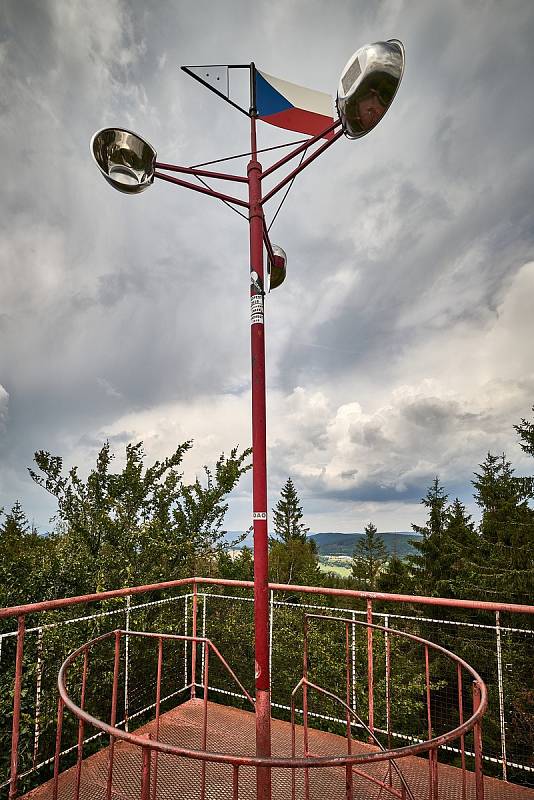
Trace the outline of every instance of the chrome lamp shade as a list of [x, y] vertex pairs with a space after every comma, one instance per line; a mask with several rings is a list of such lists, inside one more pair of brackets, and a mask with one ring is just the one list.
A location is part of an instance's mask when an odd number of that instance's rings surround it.
[[360, 138], [374, 128], [385, 114], [394, 98], [403, 75], [405, 60], [402, 42], [393, 39], [385, 42], [378, 42], [361, 47], [349, 60], [341, 75], [336, 102], [344, 133], [350, 139]]
[[135, 194], [143, 191], [151, 185], [154, 179], [155, 165], [157, 154], [155, 149], [147, 142], [135, 133], [124, 129], [112, 128], [105, 128], [95, 133], [92, 138], [90, 147], [92, 155], [100, 171], [113, 188], [124, 193]]

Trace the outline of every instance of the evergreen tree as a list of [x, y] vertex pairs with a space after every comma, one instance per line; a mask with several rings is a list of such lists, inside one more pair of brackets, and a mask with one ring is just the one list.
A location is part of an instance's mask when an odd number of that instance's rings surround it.
[[272, 578], [278, 582], [289, 583], [312, 584], [317, 583], [319, 577], [318, 558], [315, 543], [307, 538], [308, 529], [303, 522], [303, 511], [294, 484], [289, 476], [281, 492], [281, 496], [273, 511], [273, 527], [277, 537], [270, 540], [270, 568]]
[[[522, 417], [520, 424], [513, 427], [519, 435], [521, 440], [520, 445], [524, 452], [534, 456], [534, 421], [530, 422]], [[534, 404], [531, 409], [534, 413]]]
[[378, 532], [376, 526], [371, 522], [365, 527], [364, 536], [357, 543], [354, 550], [352, 564], [352, 575], [358, 582], [360, 588], [372, 591], [376, 590], [378, 577], [387, 559], [387, 550], [382, 538]]
[[473, 482], [475, 489], [475, 500], [482, 510], [482, 517], [480, 529], [482, 537], [490, 543], [497, 543], [510, 547], [528, 544], [528, 528], [533, 524], [533, 513], [527, 504], [531, 493], [528, 484], [524, 479], [515, 477], [513, 468], [503, 452], [499, 457], [488, 453], [486, 460], [480, 465], [481, 473], [476, 473]]
[[276, 506], [273, 510], [273, 523], [274, 531], [278, 538], [284, 542], [288, 542], [295, 539], [306, 541], [309, 529], [302, 523], [303, 513], [295, 487], [289, 476], [281, 492], [281, 496]]
[[415, 539], [410, 541], [419, 554], [409, 556], [407, 560], [413, 570], [417, 588], [425, 594], [436, 594], [435, 586], [442, 576], [441, 550], [443, 537], [446, 525], [446, 507], [448, 497], [440, 483], [438, 475], [436, 476], [421, 502], [428, 510], [428, 519], [426, 525], [420, 526], [413, 524], [412, 529], [417, 533], [421, 534], [422, 539]]
[[480, 538], [476, 531], [475, 526], [463, 503], [456, 497], [454, 501], [445, 511], [445, 526], [441, 541], [440, 558], [442, 573], [436, 584], [436, 592], [442, 596], [449, 597], [472, 596], [474, 583], [476, 579], [476, 564], [479, 559], [480, 551]]
[[377, 589], [382, 592], [399, 594], [405, 592], [409, 587], [409, 572], [405, 563], [399, 558], [395, 547], [385, 567], [378, 576], [377, 583]]

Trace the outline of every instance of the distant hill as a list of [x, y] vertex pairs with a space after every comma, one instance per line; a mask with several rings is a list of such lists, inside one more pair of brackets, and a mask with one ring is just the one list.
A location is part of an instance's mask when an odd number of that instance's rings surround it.
[[[315, 541], [319, 555], [346, 555], [351, 556], [357, 542], [364, 534], [360, 532], [353, 533], [325, 532], [321, 533], [310, 534], [309, 538]], [[400, 532], [380, 532], [389, 554], [396, 549], [397, 555], [402, 558], [416, 551], [410, 544], [410, 540], [419, 538], [418, 534], [408, 531]], [[240, 531], [228, 531], [224, 537], [229, 544], [242, 536], [244, 532]], [[244, 541], [235, 547], [240, 548], [244, 546], [253, 547], [252, 533], [248, 533]]]
[[[323, 533], [311, 534], [309, 538], [315, 541], [319, 555], [345, 555], [352, 556], [355, 547], [358, 541], [363, 537], [364, 533], [347, 533], [325, 532]], [[419, 535], [412, 532], [407, 531], [403, 532], [379, 532], [389, 553], [392, 553], [395, 549], [398, 556], [402, 558], [415, 552], [415, 548], [410, 544], [410, 539], [417, 539]]]

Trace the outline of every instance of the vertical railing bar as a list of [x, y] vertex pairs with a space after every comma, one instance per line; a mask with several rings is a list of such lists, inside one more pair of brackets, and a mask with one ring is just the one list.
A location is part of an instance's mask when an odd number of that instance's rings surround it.
[[[473, 729], [475, 760], [475, 794], [476, 800], [484, 800], [484, 785], [483, 776], [482, 753], [482, 743], [481, 722], [477, 721]], [[481, 699], [481, 691], [478, 683], [474, 680], [473, 685], [473, 713], [479, 710]]]
[[[209, 668], [209, 649], [205, 639], [202, 644], [202, 645], [205, 650], [205, 667], [203, 679], [203, 691], [204, 695], [203, 700], [203, 719], [202, 742], [202, 750], [206, 752], [207, 744], [208, 703]], [[206, 761], [202, 759], [201, 774], [201, 785], [200, 800], [205, 800], [206, 768]]]
[[[368, 626], [367, 631], [368, 665], [368, 725], [371, 733], [374, 733], [374, 676], [373, 653], [373, 629]], [[367, 624], [373, 625], [372, 607], [372, 599], [367, 599]], [[373, 742], [372, 737], [369, 742]]]
[[[163, 641], [162, 637], [158, 637], [157, 660], [156, 694], [155, 736], [157, 741], [159, 741], [160, 725], [161, 686], [163, 650]], [[152, 778], [153, 785], [152, 790], [152, 798], [155, 800], [157, 792], [158, 760], [159, 751], [156, 749], [154, 753], [154, 766]]]
[[497, 660], [498, 682], [499, 712], [502, 762], [502, 776], [504, 781], [507, 781], [507, 759], [506, 736], [505, 720], [504, 701], [504, 690], [502, 664], [501, 631], [500, 627], [500, 611], [495, 611], [496, 623], [495, 627], [496, 633], [496, 640]]
[[[116, 723], [117, 703], [118, 681], [120, 658], [120, 645], [121, 631], [117, 630], [115, 634], [114, 665], [113, 674], [112, 699], [110, 721], [110, 725], [113, 729]], [[115, 737], [110, 734], [110, 739], [108, 759], [108, 772], [106, 790], [106, 800], [111, 800], [113, 773], [114, 755]]]
[[130, 629], [131, 599], [131, 595], [126, 595], [126, 602], [125, 627], [126, 632], [125, 641], [125, 671], [124, 694], [124, 709], [125, 731], [129, 732], [129, 640], [130, 638], [128, 634]]
[[234, 764], [232, 768], [232, 800], [238, 800], [239, 784], [238, 780], [239, 772], [239, 764]]
[[[346, 713], [347, 750], [348, 755], [352, 755], [351, 717], [350, 712], [350, 707], [351, 687], [350, 683], [351, 675], [351, 667], [349, 633], [349, 624], [345, 623], [345, 653], [346, 689], [346, 694], [345, 699], [347, 708]], [[353, 782], [352, 765], [347, 765], [345, 777], [346, 781], [346, 792], [347, 800], [352, 800], [353, 790]]]
[[270, 603], [269, 626], [269, 669], [271, 692], [271, 698], [272, 696], [272, 666], [273, 644], [273, 632], [274, 608], [274, 592], [272, 589], [270, 592]]
[[[291, 709], [290, 713], [291, 725], [291, 751], [292, 759], [294, 759], [296, 754], [296, 746], [295, 723], [295, 699], [293, 695], [291, 698]], [[296, 790], [296, 772], [295, 767], [291, 767], [292, 777], [292, 792], [291, 796], [292, 800], [295, 800]]]
[[191, 642], [191, 699], [195, 699], [196, 695], [197, 669], [198, 646], [197, 639], [198, 611], [198, 587], [196, 581], [193, 584], [192, 604], [191, 633], [193, 638]]
[[[80, 717], [78, 724], [77, 757], [75, 783], [75, 800], [79, 800], [83, 754], [84, 734], [84, 720]], [[86, 689], [88, 666], [88, 647], [85, 647], [84, 654], [82, 680], [80, 702], [80, 707], [83, 712], [85, 708]]]
[[52, 800], [57, 800], [58, 796], [59, 772], [59, 764], [61, 749], [61, 744], [64, 706], [62, 698], [59, 696], [58, 703], [56, 735], [56, 739], [54, 756], [53, 777], [53, 785]]
[[[351, 625], [351, 639], [352, 661], [352, 708], [353, 712], [356, 712], [356, 637], [356, 625]], [[356, 616], [354, 611], [352, 611], [352, 619], [354, 623]]]
[[12, 729], [10, 767], [10, 779], [9, 796], [10, 800], [16, 797], [19, 789], [17, 785], [18, 777], [19, 744], [20, 728], [21, 702], [22, 674], [25, 630], [25, 618], [23, 615], [18, 617], [15, 673]]
[[[203, 600], [202, 623], [202, 638], [206, 640], [206, 626], [207, 620], [206, 616], [207, 612], [207, 597], [204, 592], [202, 595]], [[202, 675], [204, 675], [205, 661], [205, 651], [203, 647], [201, 649], [201, 667]]]
[[[429, 657], [429, 650], [427, 645], [425, 645], [425, 672], [426, 694], [427, 715], [428, 733], [428, 740], [432, 739], [431, 703], [430, 682]], [[428, 756], [429, 781], [428, 794], [429, 800], [436, 800], [433, 797], [433, 776], [432, 755], [432, 751], [429, 751]]]
[[[184, 639], [184, 686], [187, 686], [188, 682], [187, 677], [190, 671], [187, 669], [188, 661], [187, 639]], [[187, 601], [190, 596], [186, 594], [184, 597], [184, 636], [187, 636], [187, 632], [189, 628], [187, 621]]]
[[142, 747], [142, 762], [141, 785], [141, 800], [150, 800], [150, 778], [151, 756], [151, 750], [150, 746]]
[[36, 688], [35, 711], [34, 745], [33, 750], [32, 769], [35, 769], [38, 759], [38, 755], [40, 735], [40, 723], [41, 701], [42, 678], [43, 644], [43, 627], [38, 627], [37, 650], [36, 673]]
[[[384, 634], [385, 644], [385, 688], [386, 710], [386, 729], [388, 745], [388, 749], [391, 750], [391, 654], [390, 637], [388, 632], [389, 624], [389, 617], [386, 613], [384, 617], [384, 624], [385, 630]], [[392, 786], [392, 771], [391, 760], [388, 760], [388, 767], [389, 785]]]
[[[304, 620], [303, 664], [303, 676], [304, 680], [303, 685], [303, 734], [304, 756], [308, 758], [309, 752], [308, 727], [308, 688], [307, 684], [308, 676], [308, 620], [305, 615]], [[304, 773], [304, 788], [305, 800], [309, 800], [309, 768], [305, 766]]]
[[[462, 800], [466, 800], [467, 792], [466, 758], [465, 753], [465, 737], [463, 734], [460, 738], [461, 756], [462, 782]], [[459, 725], [462, 725], [464, 720], [463, 707], [463, 695], [462, 672], [462, 667], [459, 663], [457, 666], [458, 699], [459, 721]]]

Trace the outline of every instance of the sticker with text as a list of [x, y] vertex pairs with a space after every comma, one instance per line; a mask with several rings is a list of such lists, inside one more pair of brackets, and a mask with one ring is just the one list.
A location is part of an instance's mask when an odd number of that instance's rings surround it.
[[263, 296], [259, 294], [253, 294], [250, 299], [251, 311], [251, 324], [264, 324]]
[[253, 519], [258, 520], [263, 520], [267, 519], [267, 513], [265, 512], [260, 512], [256, 511], [254, 512], [253, 513]]

